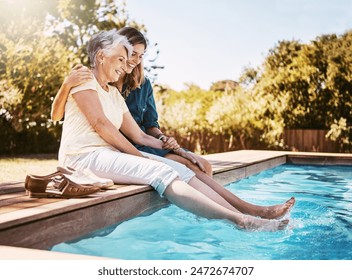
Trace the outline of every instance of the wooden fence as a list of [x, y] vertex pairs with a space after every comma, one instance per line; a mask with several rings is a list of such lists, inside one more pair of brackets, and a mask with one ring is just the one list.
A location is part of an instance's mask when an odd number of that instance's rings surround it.
[[[183, 137], [176, 134], [173, 135], [181, 146], [192, 151], [210, 153], [215, 153], [246, 149], [267, 149], [262, 143], [258, 143], [257, 139], [233, 139], [235, 138], [227, 135], [216, 135], [209, 133], [196, 133]], [[285, 150], [293, 151], [312, 152], [340, 152], [339, 144], [324, 138], [328, 131], [326, 130], [302, 129], [286, 129], [282, 137], [285, 145]]]
[[325, 136], [329, 130], [300, 129], [285, 129], [283, 137], [284, 141], [288, 148], [288, 150], [294, 151], [315, 152], [339, 152], [340, 148], [338, 143], [328, 140]]

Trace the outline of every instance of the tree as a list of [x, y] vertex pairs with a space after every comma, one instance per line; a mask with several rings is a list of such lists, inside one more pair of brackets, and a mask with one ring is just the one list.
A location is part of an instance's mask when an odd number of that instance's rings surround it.
[[115, 28], [119, 29], [127, 25], [137, 28], [142, 31], [146, 31], [145, 25], [140, 25], [130, 19], [126, 9], [126, 4], [123, 2], [115, 0], [102, 0], [98, 1], [94, 0], [58, 0], [58, 15], [49, 17], [48, 24], [52, 33], [60, 38], [63, 43], [74, 52], [81, 63], [88, 65], [88, 60], [86, 48], [86, 44], [91, 36], [100, 30], [106, 30]]
[[210, 91], [219, 91], [228, 92], [233, 91], [237, 88], [238, 84], [236, 81], [230, 80], [223, 80], [221, 81], [220, 81], [213, 83], [211, 87], [210, 86]]
[[[309, 43], [303, 44], [297, 41], [282, 41], [270, 50], [262, 65], [256, 68], [246, 68], [239, 80], [238, 86], [233, 89], [230, 94], [223, 91], [227, 82], [221, 81], [214, 83], [212, 89], [216, 89], [216, 93], [209, 91], [202, 92], [197, 86], [193, 85], [183, 92], [175, 92], [163, 89], [163, 104], [167, 104], [166, 115], [171, 106], [179, 107], [179, 113], [175, 113], [178, 121], [189, 114], [196, 107], [197, 119], [192, 120], [191, 124], [184, 121], [174, 126], [175, 118], [169, 116], [164, 120], [164, 115], [160, 114], [169, 132], [181, 129], [188, 133], [182, 137], [190, 137], [189, 135], [212, 133], [206, 140], [199, 145], [203, 151], [206, 145], [211, 153], [211, 148], [207, 145], [211, 142], [210, 138], [219, 135], [225, 135], [229, 140], [228, 147], [237, 148], [250, 148], [255, 140], [256, 142], [253, 146], [257, 148], [273, 148], [280, 149], [284, 148], [281, 138], [284, 128], [330, 129], [326, 137], [339, 143], [342, 151], [350, 151], [352, 143], [352, 56], [351, 48], [352, 41], [352, 31], [339, 36], [335, 35], [322, 35]], [[179, 100], [186, 100], [185, 104], [181, 104]]]
[[130, 19], [127, 12], [125, 3], [117, 0], [58, 0], [54, 1], [31, 0], [20, 0], [16, 1], [0, 1], [0, 28], [1, 32], [0, 39], [0, 153], [57, 152], [61, 131], [61, 126], [50, 121], [50, 111], [51, 103], [69, 69], [77, 62], [88, 63], [85, 45], [92, 34], [102, 29], [120, 28], [127, 24], [146, 32], [145, 27]]
[[351, 42], [351, 31], [347, 33], [339, 37], [335, 35], [324, 35], [311, 42], [310, 44], [301, 44], [295, 41], [289, 42], [280, 42], [276, 48], [270, 51], [269, 56], [266, 58], [260, 80], [256, 87], [260, 87], [266, 94], [285, 99], [287, 103], [283, 115], [286, 128], [304, 128], [327, 129], [337, 119], [343, 118], [350, 119], [352, 90], [351, 83], [351, 76], [352, 68], [351, 63], [352, 55], [350, 51]]
[[243, 80], [250, 81], [252, 90], [264, 95], [268, 100], [273, 99], [281, 105], [273, 111], [268, 110], [266, 114], [274, 118], [280, 113], [286, 128], [315, 129], [336, 129], [336, 124], [346, 119], [346, 126], [338, 126], [345, 132], [338, 135], [344, 135], [337, 139], [332, 132], [328, 134], [331, 140], [343, 143], [342, 147], [347, 147], [346, 133], [350, 135], [349, 140], [350, 144], [352, 140], [351, 134], [347, 132], [352, 125], [351, 113], [352, 109], [352, 54], [350, 50], [352, 43], [352, 31], [339, 36], [334, 34], [321, 36], [306, 45], [295, 41], [287, 41], [279, 42], [275, 48], [271, 49], [262, 66], [258, 71], [248, 71]]
[[[7, 133], [22, 135], [19, 137], [7, 135], [3, 135], [2, 140], [2, 153], [13, 151], [24, 152], [28, 149], [33, 151], [38, 151], [38, 147], [34, 148], [33, 143], [43, 143], [43, 141], [36, 142], [41, 138], [49, 140], [47, 135], [51, 128], [50, 117], [50, 108], [53, 96], [57, 91], [63, 79], [63, 75], [68, 71], [69, 63], [72, 58], [72, 54], [55, 38], [45, 35], [37, 30], [41, 25], [41, 23], [32, 19], [29, 19], [22, 22], [12, 23], [7, 26], [6, 33], [0, 35], [1, 39], [0, 50], [1, 48], [0, 93], [0, 117], [4, 126], [8, 128]], [[45, 150], [50, 147], [57, 147], [57, 142], [54, 137], [49, 137], [53, 143], [40, 146]], [[32, 139], [24, 139], [25, 134]], [[53, 131], [54, 135], [58, 132]]]
[[[58, 0], [58, 16], [49, 18], [48, 24], [52, 33], [59, 37], [66, 46], [74, 52], [81, 63], [88, 66], [88, 60], [86, 44], [91, 36], [99, 30], [119, 29], [127, 25], [136, 28], [142, 32], [147, 36], [147, 30], [144, 24], [139, 24], [134, 20], [131, 19], [127, 11], [126, 5], [125, 1], [117, 0]], [[148, 46], [149, 59], [144, 62], [145, 69], [153, 81], [157, 75], [157, 69], [162, 69], [163, 67], [156, 64], [159, 51], [156, 43]]]

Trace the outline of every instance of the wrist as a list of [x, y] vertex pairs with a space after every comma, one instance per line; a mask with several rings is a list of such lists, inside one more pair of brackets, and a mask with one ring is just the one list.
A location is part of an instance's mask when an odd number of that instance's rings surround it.
[[69, 80], [66, 79], [68, 78], [66, 78], [63, 83], [61, 87], [62, 89], [66, 91], [70, 91], [72, 87], [72, 86]]
[[177, 154], [182, 156], [183, 153], [184, 155], [184, 150], [183, 152], [182, 148], [176, 148], [178, 149], [173, 149], [173, 152]]
[[166, 139], [166, 136], [162, 133], [159, 134], [154, 137], [157, 138], [159, 140], [163, 141], [165, 137]]

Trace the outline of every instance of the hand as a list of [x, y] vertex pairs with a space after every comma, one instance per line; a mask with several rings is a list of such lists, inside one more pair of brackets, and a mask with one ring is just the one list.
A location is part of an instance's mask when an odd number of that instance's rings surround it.
[[163, 143], [163, 144], [162, 148], [164, 149], [173, 150], [180, 149], [180, 146], [177, 142], [173, 137], [163, 136], [161, 139], [161, 140]]
[[80, 64], [77, 64], [71, 71], [69, 75], [65, 78], [64, 83], [65, 84], [69, 86], [71, 88], [78, 86], [92, 79], [93, 77], [93, 75], [89, 68], [84, 66]]
[[197, 156], [196, 158], [192, 152], [188, 152], [184, 150], [181, 148], [178, 149], [173, 151], [176, 154], [185, 158], [189, 160], [194, 164], [197, 165], [202, 172], [206, 173], [206, 171], [203, 165], [198, 159]]

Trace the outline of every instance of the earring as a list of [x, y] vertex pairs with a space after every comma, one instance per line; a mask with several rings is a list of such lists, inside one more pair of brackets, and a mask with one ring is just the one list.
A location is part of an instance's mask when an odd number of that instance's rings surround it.
[[101, 61], [100, 63], [102, 66], [103, 62], [103, 61]]

